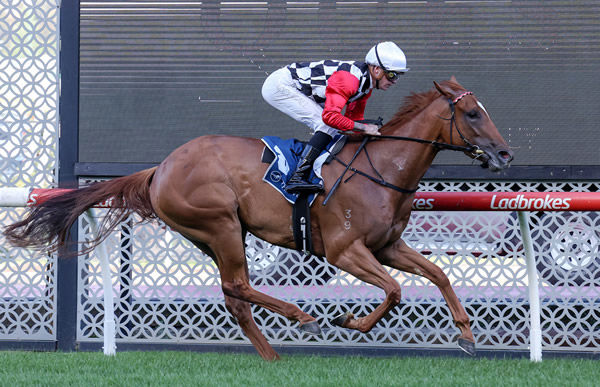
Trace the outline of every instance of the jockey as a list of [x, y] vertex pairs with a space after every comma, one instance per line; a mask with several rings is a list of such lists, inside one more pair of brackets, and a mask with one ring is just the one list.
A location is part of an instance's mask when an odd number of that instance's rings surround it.
[[[269, 104], [312, 129], [314, 133], [303, 152], [298, 165], [286, 188], [288, 193], [311, 192], [320, 192], [324, 187], [320, 184], [313, 184], [308, 182], [313, 163], [336, 133], [350, 131], [355, 131], [373, 135], [380, 135], [378, 125], [356, 122], [363, 119], [366, 103], [374, 88], [385, 90], [396, 83], [398, 77], [409, 70], [406, 66], [406, 58], [402, 50], [395, 43], [387, 41], [379, 43], [372, 47], [366, 55], [365, 62], [329, 60], [293, 63], [272, 73], [265, 81], [262, 88], [262, 96]], [[341, 112], [346, 107], [345, 113]]]

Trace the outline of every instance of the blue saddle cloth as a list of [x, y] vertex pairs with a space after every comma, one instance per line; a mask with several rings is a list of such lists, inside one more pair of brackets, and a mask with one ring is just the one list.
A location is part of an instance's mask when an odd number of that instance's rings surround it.
[[[306, 144], [296, 139], [284, 139], [274, 136], [267, 136], [262, 138], [263, 143], [276, 156], [267, 169], [262, 180], [268, 183], [284, 196], [285, 199], [294, 204], [298, 197], [298, 194], [290, 194], [285, 191], [285, 187], [295, 170], [305, 145]], [[329, 156], [331, 149], [335, 148], [338, 142], [344, 140], [344, 135], [336, 135], [330, 143], [313, 164], [313, 169], [309, 179], [311, 183], [322, 183], [321, 168]], [[307, 203], [312, 204], [318, 194], [309, 194]]]

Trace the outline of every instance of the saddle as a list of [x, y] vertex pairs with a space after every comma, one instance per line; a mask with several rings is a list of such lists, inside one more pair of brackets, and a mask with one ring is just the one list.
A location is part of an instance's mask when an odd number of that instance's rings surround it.
[[[270, 165], [262, 179], [272, 186], [287, 200], [291, 203], [293, 208], [292, 225], [296, 249], [306, 255], [310, 255], [312, 251], [312, 243], [310, 221], [310, 207], [318, 194], [316, 193], [290, 194], [284, 190], [296, 167], [306, 143], [295, 139], [283, 139], [271, 136], [261, 138], [265, 146], [262, 153], [261, 161]], [[330, 163], [334, 156], [341, 151], [346, 142], [347, 137], [343, 135], [336, 135], [330, 143], [316, 160], [313, 165], [313, 170], [310, 177], [311, 182], [322, 182], [321, 167], [325, 164]]]
[[[310, 194], [290, 194], [285, 191], [286, 184], [293, 174], [306, 143], [295, 139], [284, 140], [274, 136], [266, 136], [261, 139], [265, 145], [261, 158], [262, 162], [270, 164], [262, 180], [271, 185], [291, 203], [293, 207], [292, 226], [296, 249], [309, 256], [312, 252], [312, 245], [310, 215], [310, 207], [318, 194], [314, 193]], [[322, 183], [321, 168], [324, 164], [329, 164], [342, 149], [347, 139], [346, 135], [337, 134], [313, 164], [313, 170], [309, 179], [311, 183]], [[379, 116], [378, 119], [365, 119], [358, 122], [378, 125], [380, 128], [383, 124], [383, 119]], [[324, 201], [324, 205], [337, 187], [343, 175], [341, 175]], [[368, 139], [364, 138], [363, 147]]]

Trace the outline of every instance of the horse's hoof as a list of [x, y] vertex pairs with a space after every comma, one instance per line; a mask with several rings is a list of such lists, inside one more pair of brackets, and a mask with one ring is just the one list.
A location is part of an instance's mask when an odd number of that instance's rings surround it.
[[344, 327], [344, 325], [349, 319], [353, 318], [353, 314], [349, 312], [347, 312], [335, 317], [331, 322], [332, 324], [337, 326]]
[[471, 356], [475, 356], [476, 352], [475, 347], [475, 343], [471, 341], [461, 338], [458, 339], [458, 344], [461, 349], [469, 355]]
[[321, 329], [317, 321], [312, 321], [307, 323], [306, 323], [299, 326], [299, 329], [304, 332], [314, 335], [321, 335]]

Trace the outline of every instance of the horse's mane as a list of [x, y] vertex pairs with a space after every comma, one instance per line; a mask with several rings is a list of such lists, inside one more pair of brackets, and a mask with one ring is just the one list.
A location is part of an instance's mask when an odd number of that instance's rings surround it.
[[[440, 96], [440, 92], [433, 88], [427, 91], [419, 93], [412, 93], [408, 96], [404, 98], [404, 101], [397, 113], [393, 116], [391, 120], [386, 123], [385, 127], [395, 127], [403, 125], [410, 121], [418, 114], [428, 106], [436, 99]], [[440, 82], [440, 85], [448, 87], [455, 91], [464, 90], [464, 88], [459, 84], [450, 80]]]

